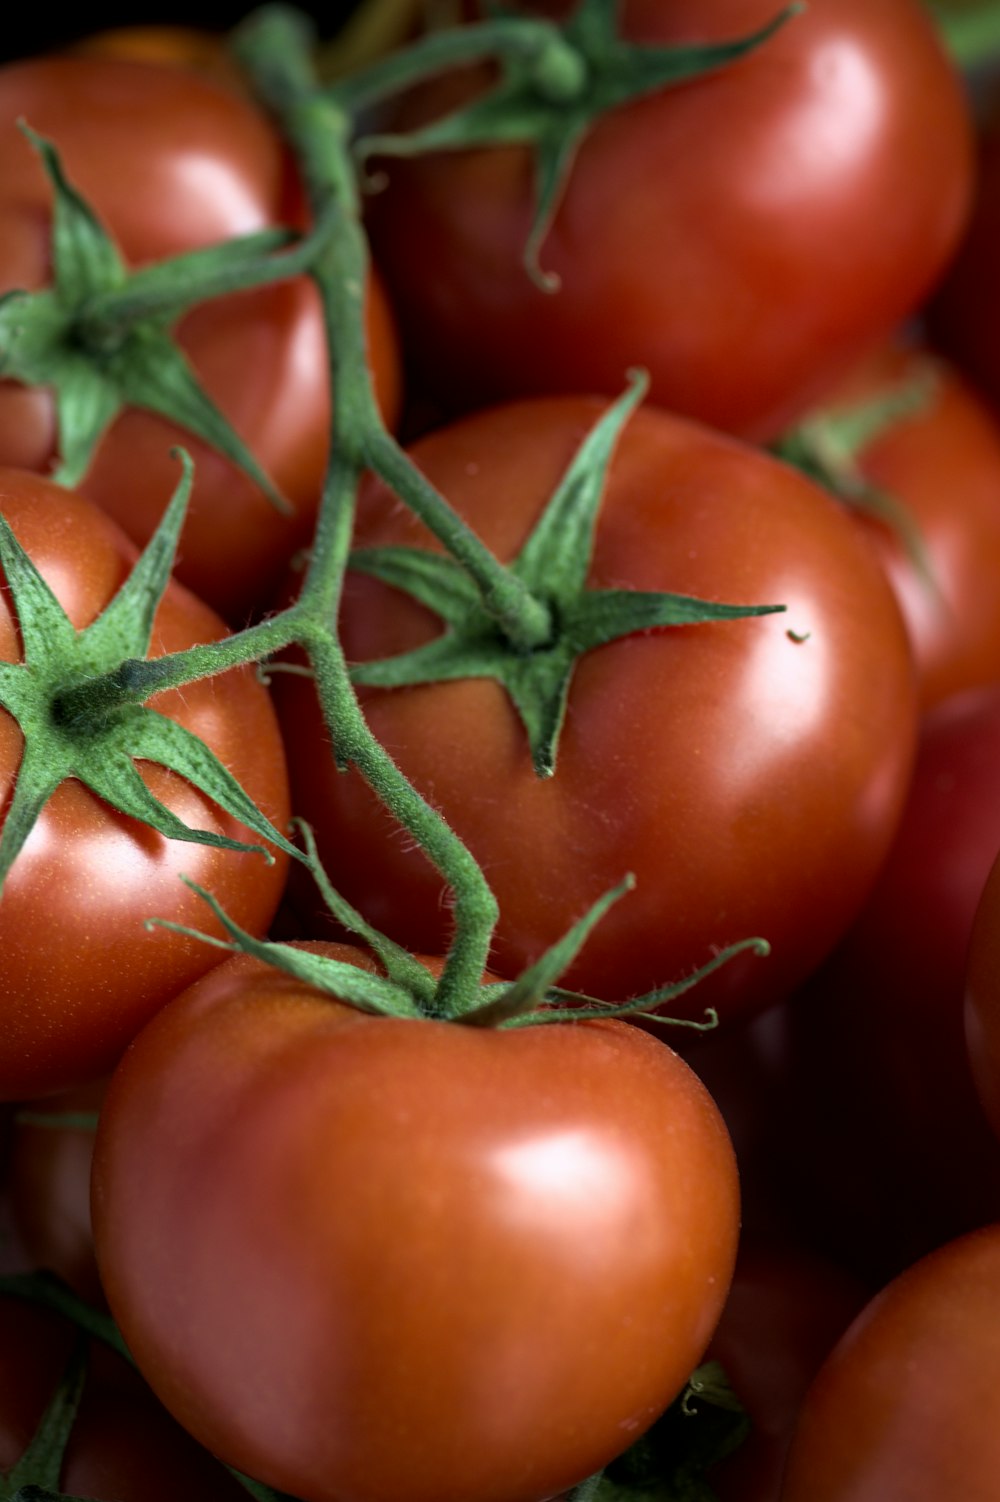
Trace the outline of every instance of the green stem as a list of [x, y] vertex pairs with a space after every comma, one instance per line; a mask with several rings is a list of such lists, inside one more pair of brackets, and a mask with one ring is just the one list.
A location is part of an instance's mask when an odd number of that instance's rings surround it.
[[[330, 350], [333, 399], [331, 458], [306, 577], [298, 602], [298, 638], [314, 670], [323, 715], [341, 764], [353, 764], [402, 826], [410, 832], [455, 894], [455, 932], [434, 1000], [442, 1015], [456, 1015], [480, 983], [497, 917], [497, 906], [483, 873], [461, 840], [411, 785], [369, 729], [356, 696], [335, 627], [352, 538], [357, 488], [375, 434], [384, 432], [375, 397], [365, 343], [364, 294], [368, 271], [367, 243], [362, 230], [356, 180], [349, 149], [350, 127], [347, 115], [316, 91], [299, 27], [272, 8], [244, 27], [240, 48], [242, 59], [296, 151], [316, 217], [339, 214], [340, 221], [312, 271], [322, 297]], [[495, 571], [507, 573], [494, 559]]]
[[261, 660], [287, 647], [298, 639], [300, 610], [295, 606], [231, 636], [161, 657], [126, 659], [109, 675], [88, 679], [67, 689], [56, 702], [55, 712], [61, 722], [82, 724], [101, 719], [123, 704], [145, 702], [152, 694], [221, 673], [235, 667]]
[[564, 55], [567, 45], [556, 27], [544, 20], [510, 16], [462, 27], [448, 28], [420, 38], [406, 47], [390, 53], [363, 70], [339, 80], [328, 89], [328, 95], [350, 112], [356, 113], [429, 77], [459, 67], [489, 61], [537, 59], [544, 73], [546, 55]]
[[930, 6], [943, 39], [956, 65], [963, 69], [985, 67], [1000, 61], [1000, 6], [992, 0], [960, 13], [934, 4]]
[[[517, 576], [505, 568], [404, 454], [382, 423], [372, 385], [364, 335], [363, 300], [368, 268], [368, 246], [362, 227], [356, 175], [350, 151], [351, 119], [335, 100], [315, 90], [303, 55], [301, 28], [280, 8], [268, 7], [246, 22], [237, 38], [237, 50], [266, 103], [276, 116], [295, 152], [315, 214], [325, 220], [340, 207], [340, 220], [313, 272], [324, 291], [335, 381], [334, 392], [343, 419], [337, 421], [337, 442], [380, 475], [469, 573], [502, 634], [519, 650], [527, 651], [550, 640], [553, 623], [546, 603], [534, 596]], [[313, 572], [325, 568], [321, 560]]]
[[402, 496], [413, 511], [464, 568], [477, 585], [485, 607], [515, 650], [528, 652], [551, 641], [553, 629], [552, 614], [545, 602], [530, 592], [519, 577], [504, 567], [498, 567], [495, 557], [476, 535], [457, 518], [449, 505], [420, 471], [391, 435], [383, 430], [369, 434], [366, 456], [370, 467], [396, 493]]

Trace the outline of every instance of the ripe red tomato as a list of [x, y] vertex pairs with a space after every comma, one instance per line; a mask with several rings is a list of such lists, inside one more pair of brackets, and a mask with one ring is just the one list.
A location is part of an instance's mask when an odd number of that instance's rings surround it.
[[[68, 779], [52, 795], [8, 875], [0, 905], [3, 981], [0, 999], [0, 1098], [21, 1098], [78, 1084], [108, 1072], [130, 1039], [154, 1011], [218, 960], [218, 951], [162, 929], [146, 933], [144, 920], [157, 916], [204, 929], [210, 913], [179, 879], [181, 872], [211, 889], [240, 925], [263, 934], [281, 897], [287, 862], [280, 854], [269, 867], [262, 856], [173, 841], [113, 811], [79, 782]], [[0, 509], [78, 630], [96, 618], [120, 585], [134, 557], [132, 547], [110, 520], [84, 499], [29, 473], [0, 472]], [[289, 819], [287, 782], [281, 739], [267, 693], [250, 666], [155, 696], [149, 703], [204, 739], [278, 829]], [[151, 653], [159, 655], [217, 638], [225, 631], [218, 617], [182, 587], [170, 584], [157, 613]], [[186, 823], [240, 839], [247, 833], [187, 782], [164, 768], [143, 764], [143, 777], [156, 796]], [[0, 797], [6, 810], [21, 757], [23, 735], [5, 710], [0, 713]], [[0, 603], [0, 660], [19, 661], [22, 647], [6, 590]]]
[[92, 1305], [105, 1303], [96, 1266], [90, 1220], [89, 1191], [95, 1127], [87, 1118], [95, 1117], [103, 1099], [104, 1080], [54, 1097], [23, 1104], [14, 1114], [5, 1161], [6, 1192], [19, 1268], [45, 1268], [55, 1273]]
[[[227, 962], [165, 1009], [128, 1051], [108, 1090], [95, 1149], [93, 1215], [99, 1266], [110, 1306], [143, 1373], [170, 1410], [215, 1453], [258, 1479], [313, 1502], [528, 1502], [555, 1494], [600, 1468], [647, 1427], [683, 1386], [710, 1338], [731, 1277], [738, 1223], [736, 1166], [721, 1117], [695, 1075], [665, 1045], [618, 1021], [574, 1022], [496, 1031], [442, 1022], [364, 1015], [244, 956]], [[336, 957], [367, 963], [358, 952], [327, 945]]]
[[965, 1502], [995, 1502], [1000, 1465], [1000, 1432], [974, 1396], [993, 1392], [1000, 1377], [1000, 1348], [996, 1336], [1000, 1312], [1000, 1228], [992, 1226], [953, 1242], [912, 1266], [874, 1299], [846, 1333], [823, 1366], [806, 1399], [792, 1445], [781, 1494], [782, 1502], [941, 1502], [948, 1497]]
[[[770, 1002], [816, 965], [856, 911], [888, 847], [909, 777], [915, 727], [913, 669], [900, 615], [871, 549], [838, 505], [790, 468], [731, 440], [648, 407], [633, 416], [619, 441], [602, 506], [588, 583], [594, 587], [663, 590], [736, 603], [787, 603], [787, 614], [647, 631], [586, 653], [576, 668], [554, 777], [535, 775], [521, 723], [496, 682], [470, 679], [426, 687], [362, 691], [368, 722], [411, 779], [474, 851], [497, 895], [501, 914], [492, 964], [503, 974], [516, 974], [630, 870], [638, 885], [595, 930], [565, 984], [615, 1000], [682, 978], [727, 943], [761, 934], [773, 945], [770, 959], [743, 958], [683, 999], [686, 1015], [700, 1016], [709, 999], [731, 1010]], [[385, 810], [353, 774], [341, 775], [316, 748], [322, 734], [312, 682], [285, 674], [274, 689], [286, 734], [296, 810], [314, 826], [331, 877], [372, 920], [411, 947], [445, 941], [449, 916], [440, 880], [420, 852], [393, 835]], [[538, 399], [470, 417], [415, 444], [412, 457], [502, 560], [514, 556], [602, 406], [596, 399]], [[436, 634], [428, 611], [373, 579], [352, 580], [342, 619], [348, 657], [357, 661], [394, 654]], [[361, 497], [357, 542], [431, 546], [426, 532], [386, 490], [373, 486]]]
[[1000, 404], [1000, 319], [994, 295], [998, 250], [1000, 246], [1000, 110], [994, 97], [990, 114], [983, 124], [977, 141], [976, 188], [971, 217], [963, 240], [932, 300], [928, 317], [933, 342], [944, 351], [974, 380], [995, 408]]
[[[66, 1449], [60, 1481], [67, 1495], [117, 1499], [127, 1502], [239, 1502], [246, 1502], [247, 1491], [217, 1462], [203, 1452], [163, 1410], [133, 1368], [119, 1356], [93, 1342], [81, 1403]], [[0, 1467], [5, 1475], [23, 1456], [55, 1392], [71, 1354], [77, 1332], [69, 1322], [13, 1296], [0, 1298]]]
[[717, 1502], [775, 1502], [797, 1411], [817, 1369], [867, 1299], [864, 1290], [841, 1270], [786, 1238], [767, 1245], [748, 1244], [742, 1240], [731, 1290], [707, 1356], [719, 1361], [752, 1423], [751, 1433], [734, 1454], [710, 1470], [708, 1479]]
[[[111, 231], [129, 265], [143, 264], [279, 223], [291, 212], [296, 189], [276, 135], [250, 102], [209, 79], [176, 67], [91, 57], [45, 57], [0, 69], [0, 290], [41, 288], [50, 277], [48, 230], [51, 194], [36, 156], [15, 124], [22, 117], [59, 146], [67, 173]], [[128, 410], [114, 423], [80, 489], [117, 520], [136, 543], [146, 542], [169, 499], [177, 476], [169, 451], [180, 439], [196, 459], [195, 485], [176, 575], [237, 625], [269, 601], [288, 558], [310, 538], [327, 456], [330, 413], [325, 334], [319, 298], [310, 280], [299, 279], [205, 303], [183, 317], [178, 339], [211, 397], [246, 441], [293, 509], [290, 517], [280, 514], [252, 481], [198, 440], [153, 414]], [[56, 438], [54, 406], [47, 390], [26, 391], [10, 382], [0, 384], [0, 462], [46, 473], [54, 460]], [[386, 419], [393, 422], [400, 401], [395, 331], [381, 286], [373, 275], [369, 290], [368, 332], [373, 372]]]
[[901, 505], [918, 533], [930, 576], [925, 575], [898, 528], [861, 508], [854, 513], [878, 551], [904, 616], [916, 656], [922, 710], [966, 689], [1000, 681], [1000, 521], [1000, 430], [986, 405], [951, 366], [921, 350], [885, 347], [826, 398], [823, 411], [832, 415], [887, 398], [924, 379], [929, 382], [926, 400], [910, 414], [898, 418], [856, 454], [859, 475]]
[[[371, 230], [419, 383], [429, 383], [451, 411], [530, 392], [617, 391], [630, 365], [649, 368], [655, 402], [757, 440], [775, 436], [851, 363], [917, 306], [945, 263], [961, 232], [971, 188], [971, 137], [962, 92], [923, 6], [914, 0], [812, 0], [773, 37], [739, 63], [612, 111], [585, 138], [541, 256], [541, 266], [561, 279], [560, 291], [548, 295], [528, 280], [521, 258], [533, 210], [534, 168], [525, 147], [445, 152], [411, 161], [381, 161], [389, 186], [371, 200]], [[629, 41], [665, 44], [728, 41], [761, 28], [781, 9], [771, 0], [627, 0], [622, 26]], [[437, 85], [401, 123], [432, 118], [483, 84], [480, 74]]]
[[799, 1214], [826, 1249], [880, 1283], [940, 1244], [1000, 1216], [1000, 1152], [976, 1098], [962, 1026], [966, 960], [977, 907], [1000, 843], [1000, 686], [961, 695], [934, 709], [924, 722], [913, 781], [896, 839], [859, 917], [831, 956], [781, 1016], [786, 1043], [772, 1034], [772, 1051], [786, 1054], [784, 1121], [777, 1120], [766, 1156], [794, 1195]]

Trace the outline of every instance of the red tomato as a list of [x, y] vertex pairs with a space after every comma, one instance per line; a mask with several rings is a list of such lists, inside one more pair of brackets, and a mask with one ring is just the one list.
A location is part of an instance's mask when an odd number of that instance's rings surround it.
[[[535, 178], [527, 148], [450, 151], [407, 162], [381, 161], [389, 187], [371, 200], [371, 229], [419, 382], [430, 384], [453, 411], [529, 392], [617, 391], [630, 365], [649, 368], [654, 401], [748, 437], [772, 438], [920, 302], [947, 260], [963, 225], [971, 184], [970, 134], [963, 94], [919, 0], [812, 0], [773, 37], [741, 62], [610, 112], [584, 141], [541, 256], [541, 266], [561, 279], [560, 291], [547, 295], [530, 281], [520, 260], [531, 218]], [[623, 6], [623, 32], [633, 42], [672, 44], [728, 41], [761, 28], [781, 8], [771, 0], [630, 0]], [[467, 75], [434, 88], [401, 123], [433, 117], [481, 84]]]
[[[7, 1193], [20, 1267], [52, 1270], [92, 1305], [105, 1302], [96, 1267], [90, 1219], [89, 1192], [95, 1125], [82, 1123], [87, 1116], [96, 1116], [104, 1096], [103, 1081], [61, 1095], [27, 1103], [14, 1113], [6, 1166]], [[81, 1125], [57, 1123], [59, 1117], [80, 1116]], [[50, 1118], [48, 1122], [30, 1119], [26, 1113]]]
[[[361, 1014], [244, 956], [226, 963], [164, 1010], [127, 1053], [106, 1097], [95, 1153], [93, 1213], [99, 1265], [111, 1308], [138, 1363], [167, 1407], [216, 1454], [253, 1476], [311, 1502], [523, 1502], [554, 1495], [602, 1466], [641, 1432], [681, 1389], [710, 1339], [731, 1276], [738, 1222], [736, 1167], [721, 1117], [693, 1073], [663, 1044], [618, 1021], [576, 1022], [498, 1031], [420, 1019], [391, 1019]], [[356, 951], [327, 946], [338, 958], [366, 962]]]
[[1000, 112], [994, 99], [992, 112], [979, 133], [976, 186], [971, 218], [966, 233], [933, 300], [928, 315], [933, 339], [976, 383], [995, 407], [1000, 405], [1000, 313], [994, 296], [997, 258], [1000, 247]]
[[823, 405], [829, 414], [882, 399], [923, 378], [933, 382], [924, 405], [896, 421], [860, 451], [856, 458], [862, 478], [903, 506], [920, 537], [931, 579], [922, 572], [898, 529], [860, 508], [855, 514], [878, 551], [904, 615], [917, 660], [922, 709], [964, 690], [1000, 680], [1000, 541], [1000, 430], [987, 408], [953, 368], [921, 351], [886, 348], [855, 372]]
[[[585, 654], [576, 669], [554, 777], [535, 775], [521, 724], [498, 684], [480, 679], [363, 694], [370, 725], [413, 782], [441, 811], [482, 864], [501, 907], [493, 964], [503, 974], [518, 973], [629, 870], [638, 886], [595, 930], [565, 984], [619, 1000], [683, 977], [727, 943], [761, 934], [773, 944], [770, 959], [740, 959], [676, 1008], [699, 1017], [710, 999], [731, 1011], [771, 1001], [813, 968], [854, 915], [889, 844], [909, 776], [914, 734], [913, 670], [899, 612], [871, 550], [841, 509], [796, 472], [735, 442], [647, 407], [630, 419], [612, 462], [589, 578], [590, 586], [662, 590], [739, 603], [787, 603], [786, 614], [645, 632]], [[411, 947], [444, 942], [449, 918], [440, 880], [418, 850], [392, 835], [385, 811], [355, 775], [341, 775], [318, 749], [322, 732], [312, 683], [287, 674], [274, 686], [286, 733], [296, 810], [313, 825], [332, 878], [374, 921]], [[413, 458], [502, 560], [515, 554], [602, 406], [595, 399], [538, 399], [481, 414], [422, 440]], [[349, 590], [342, 621], [349, 658], [363, 660], [396, 653], [436, 634], [428, 612], [382, 584], [357, 577]], [[357, 542], [431, 545], [425, 531], [386, 491], [373, 486], [361, 498]]]
[[894, 844], [860, 916], [831, 957], [784, 1014], [786, 1076], [792, 1094], [770, 1145], [771, 1164], [781, 1168], [803, 1218], [827, 1249], [880, 1283], [941, 1243], [1000, 1216], [1000, 1153], [975, 1096], [963, 1031], [964, 968], [976, 909], [1000, 842], [1000, 686], [970, 692], [937, 707], [924, 724], [911, 791]]
[[1000, 1430], [975, 1396], [992, 1393], [1000, 1379], [1000, 1228], [992, 1226], [949, 1244], [913, 1266], [875, 1298], [846, 1333], [821, 1370], [806, 1400], [792, 1446], [781, 1495], [782, 1502], [939, 1502], [953, 1498], [968, 1502], [995, 1502], [1000, 1464]]
[[[53, 793], [7, 877], [0, 908], [3, 981], [0, 1009], [0, 1098], [18, 1098], [68, 1087], [108, 1072], [132, 1036], [157, 1008], [218, 961], [218, 950], [160, 929], [147, 933], [143, 921], [158, 916], [206, 930], [212, 922], [204, 903], [179, 881], [182, 872], [213, 891], [238, 924], [263, 934], [281, 897], [287, 861], [279, 855], [270, 867], [261, 856], [173, 841], [117, 813], [77, 781], [67, 780]], [[78, 630], [96, 618], [120, 585], [134, 557], [131, 546], [109, 519], [82, 498], [27, 473], [0, 472], [0, 508]], [[277, 827], [284, 827], [289, 811], [283, 749], [270, 701], [252, 666], [157, 695], [149, 703], [203, 738]], [[225, 632], [220, 618], [180, 586], [170, 585], [158, 609], [151, 652], [159, 655], [217, 638]], [[186, 823], [240, 838], [247, 833], [182, 778], [162, 768], [145, 764], [142, 775], [156, 796]], [[0, 715], [0, 799], [9, 800], [22, 751], [22, 732], [4, 711]], [[7, 591], [0, 602], [0, 660], [18, 661], [22, 652]]]
[[[167, 1415], [134, 1370], [123, 1359], [95, 1343], [91, 1347], [90, 1363], [80, 1408], [69, 1439], [61, 1475], [61, 1487], [74, 1497], [115, 1498], [120, 1502], [244, 1502], [248, 1494]], [[5, 1296], [0, 1302], [0, 1467], [5, 1473], [21, 1459], [62, 1376], [77, 1334], [67, 1321], [19, 1299]]]
[[764, 1247], [748, 1245], [743, 1241], [731, 1289], [707, 1356], [719, 1361], [752, 1422], [751, 1433], [734, 1454], [708, 1473], [713, 1495], [721, 1502], [775, 1502], [796, 1416], [809, 1384], [826, 1356], [865, 1302], [866, 1293], [841, 1270], [788, 1241]]
[[[184, 69], [93, 57], [47, 57], [0, 69], [0, 290], [42, 288], [50, 276], [48, 225], [51, 193], [34, 153], [15, 125], [21, 117], [58, 144], [70, 179], [87, 197], [131, 265], [146, 263], [275, 224], [288, 213], [293, 185], [277, 138], [248, 100]], [[177, 568], [178, 576], [230, 620], [238, 624], [270, 600], [287, 560], [310, 537], [327, 457], [330, 414], [325, 335], [319, 299], [311, 281], [299, 279], [203, 304], [184, 317], [178, 331], [181, 344], [210, 395], [246, 441], [293, 509], [289, 517], [279, 513], [252, 481], [194, 437], [149, 412], [126, 411], [110, 429], [80, 489], [111, 514], [138, 544], [146, 541], [170, 497], [177, 474], [168, 452], [180, 439], [196, 459], [196, 481]], [[54, 408], [49, 392], [0, 384], [0, 462], [46, 472], [53, 462], [56, 440]], [[381, 287], [373, 277], [369, 290], [369, 336], [372, 367], [385, 416], [393, 422], [399, 398], [395, 333]]]

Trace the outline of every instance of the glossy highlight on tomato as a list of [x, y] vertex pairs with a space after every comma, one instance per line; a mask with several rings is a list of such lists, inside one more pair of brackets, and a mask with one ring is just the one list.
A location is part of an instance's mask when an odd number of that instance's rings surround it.
[[[752, 55], [724, 68], [609, 111], [583, 141], [540, 257], [543, 270], [559, 279], [559, 291], [546, 294], [528, 278], [521, 259], [531, 220], [535, 177], [529, 151], [519, 146], [435, 153], [412, 161], [381, 160], [368, 220], [416, 375], [451, 412], [530, 392], [598, 391], [614, 394], [632, 365], [648, 368], [657, 403], [758, 441], [775, 437], [851, 364], [918, 306], [957, 244], [972, 191], [971, 131], [961, 86], [920, 0], [812, 0]], [[770, 23], [782, 7], [771, 0], [627, 0], [621, 9], [626, 40], [659, 44], [730, 42]], [[436, 83], [402, 112], [401, 128], [436, 117], [485, 84], [481, 74]]]
[[[600, 513], [589, 580], [591, 587], [665, 590], [733, 604], [787, 604], [784, 614], [646, 631], [586, 653], [576, 667], [554, 776], [542, 780], [533, 770], [522, 724], [497, 683], [476, 679], [361, 693], [369, 725], [407, 774], [471, 848], [499, 899], [500, 917], [491, 964], [504, 976], [519, 973], [630, 870], [637, 886], [602, 922], [565, 978], [565, 985], [616, 1001], [683, 978], [729, 943], [760, 935], [773, 946], [770, 958], [741, 957], [670, 1008], [697, 1018], [711, 1002], [729, 1016], [775, 1001], [817, 963], [856, 912], [888, 847], [907, 787], [915, 736], [914, 674], [901, 617], [871, 548], [836, 503], [792, 469], [721, 435], [648, 407], [636, 412], [619, 440]], [[445, 945], [450, 915], [440, 880], [422, 854], [394, 833], [390, 818], [355, 773], [339, 774], [323, 748], [318, 706], [310, 680], [283, 674], [274, 689], [286, 737], [296, 810], [313, 825], [331, 878], [378, 925], [409, 946]], [[570, 398], [514, 402], [440, 429], [412, 447], [415, 461], [503, 561], [514, 556], [603, 405], [598, 400]], [[365, 577], [350, 578], [341, 622], [348, 659], [359, 662], [415, 647], [437, 633], [432, 617], [402, 594]], [[361, 496], [356, 543], [433, 545], [388, 491], [372, 484]]]
[[[244, 955], [224, 964], [163, 1011], [131, 1047], [108, 1088], [95, 1151], [93, 1215], [99, 1266], [110, 1306], [141, 1369], [168, 1408], [217, 1455], [263, 1481], [312, 1502], [537, 1502], [594, 1473], [642, 1431], [680, 1391], [710, 1338], [731, 1277], [738, 1225], [738, 1190], [732, 1148], [718, 1112], [694, 1073], [666, 1046], [620, 1021], [579, 1021], [498, 1031], [448, 1022], [364, 1015]], [[368, 962], [355, 951], [327, 947], [337, 958]]]
[[[0, 67], [0, 290], [38, 290], [49, 282], [51, 191], [36, 155], [17, 127], [20, 118], [57, 144], [68, 178], [87, 198], [131, 267], [139, 266], [284, 222], [299, 223], [301, 191], [277, 135], [251, 101], [218, 81], [178, 67], [97, 56], [51, 57]], [[177, 331], [180, 344], [209, 395], [248, 445], [291, 509], [281, 513], [255, 483], [199, 439], [158, 415], [132, 409], [123, 413], [108, 431], [79, 489], [108, 512], [139, 546], [149, 538], [171, 495], [176, 476], [169, 450], [181, 441], [194, 457], [197, 476], [176, 570], [178, 577], [236, 626], [268, 606], [289, 558], [310, 540], [329, 446], [330, 399], [323, 313], [314, 284], [301, 277], [201, 304], [183, 316]], [[49, 391], [0, 381], [0, 463], [48, 473], [56, 460], [55, 408]], [[400, 401], [399, 361], [394, 323], [377, 273], [371, 273], [368, 292], [368, 336], [372, 374], [385, 420], [394, 424]]]

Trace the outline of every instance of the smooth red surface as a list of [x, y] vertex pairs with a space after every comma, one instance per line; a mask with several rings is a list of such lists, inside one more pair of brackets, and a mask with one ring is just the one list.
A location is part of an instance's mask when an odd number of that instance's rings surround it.
[[899, 529], [860, 508], [855, 513], [881, 558], [904, 616], [917, 661], [921, 706], [924, 711], [954, 694], [1000, 680], [1000, 512], [1000, 429], [986, 404], [951, 365], [921, 349], [886, 347], [853, 372], [828, 398], [822, 410], [833, 415], [883, 401], [927, 381], [926, 399], [910, 413], [894, 420], [856, 455], [859, 472], [869, 484], [903, 509], [920, 538], [928, 571], [924, 573]]
[[220, 968], [159, 1015], [129, 1051], [108, 1090], [96, 1147], [93, 1210], [98, 1259], [109, 1302], [141, 1369], [172, 1413], [230, 1464], [312, 1502], [536, 1502], [593, 1473], [637, 1436], [680, 1390], [709, 1341], [731, 1277], [738, 1222], [736, 1167], [726, 1130], [707, 1092], [677, 1056], [647, 1035], [618, 1022], [578, 1022], [497, 1032], [445, 1023], [364, 1016], [242, 956]]
[[1000, 1470], [1000, 1428], [993, 1422], [988, 1400], [1000, 1378], [1000, 1227], [990, 1226], [950, 1244], [914, 1265], [873, 1300], [838, 1344], [812, 1386], [801, 1415], [781, 1493], [781, 1502], [934, 1502], [960, 1497], [963, 1502], [994, 1502]]
[[[630, 420], [619, 444], [601, 511], [589, 584], [666, 591], [737, 603], [786, 603], [786, 614], [646, 632], [591, 651], [577, 664], [554, 777], [536, 777], [521, 723], [497, 683], [474, 680], [362, 694], [370, 726], [415, 784], [438, 807], [481, 862], [498, 897], [501, 916], [492, 963], [503, 975], [520, 972], [630, 870], [637, 886], [599, 925], [566, 977], [566, 985], [619, 1000], [684, 977], [726, 944], [761, 934], [773, 945], [770, 959], [742, 958], [669, 1009], [696, 1017], [711, 1000], [729, 1014], [777, 999], [820, 961], [858, 909], [892, 838], [910, 772], [915, 726], [913, 671], [899, 613], [872, 550], [837, 504], [793, 471], [735, 442], [647, 407]], [[286, 674], [274, 685], [289, 752], [295, 808], [314, 826], [330, 876], [377, 923], [411, 946], [445, 943], [450, 911], [436, 875], [354, 774], [340, 775], [318, 745], [322, 732], [312, 683]], [[502, 560], [515, 554], [603, 404], [570, 398], [512, 404], [440, 430], [413, 447], [414, 459]], [[348, 657], [362, 661], [415, 646], [435, 632], [429, 614], [389, 588], [359, 577], [350, 582], [342, 618]], [[357, 543], [430, 545], [426, 533], [386, 492], [373, 488], [361, 499]]]
[[[22, 117], [59, 147], [68, 178], [87, 198], [130, 265], [144, 264], [283, 222], [295, 222], [297, 189], [276, 134], [248, 99], [222, 83], [175, 66], [93, 57], [46, 57], [0, 69], [0, 288], [36, 290], [50, 281], [49, 220], [51, 192], [37, 159], [15, 124]], [[200, 305], [179, 321], [178, 340], [209, 394], [283, 494], [292, 511], [281, 515], [252, 481], [199, 440], [158, 416], [131, 409], [114, 422], [80, 488], [141, 544], [148, 538], [170, 497], [176, 478], [170, 448], [182, 442], [196, 461], [196, 480], [177, 567], [177, 576], [235, 625], [268, 605], [289, 558], [311, 535], [328, 452], [330, 412], [328, 362], [320, 301], [313, 283], [300, 278]], [[51, 394], [0, 383], [0, 462], [45, 472], [54, 464], [57, 434]], [[394, 423], [399, 407], [399, 374], [395, 330], [381, 285], [373, 274], [369, 285], [368, 332], [372, 373], [387, 422]]]
[[[156, 1009], [219, 960], [219, 950], [165, 930], [145, 931], [145, 919], [159, 917], [220, 934], [208, 907], [179, 880], [182, 873], [212, 891], [236, 923], [263, 934], [281, 897], [288, 858], [279, 855], [270, 866], [262, 856], [173, 841], [112, 810], [78, 781], [62, 783], [46, 805], [6, 879], [0, 911], [3, 982], [0, 992], [0, 1097], [10, 1099], [69, 1087], [108, 1072], [132, 1036]], [[113, 523], [88, 502], [34, 475], [0, 470], [0, 509], [78, 629], [92, 622], [122, 583], [135, 554]], [[284, 754], [270, 699], [251, 666], [154, 696], [149, 704], [203, 738], [278, 828], [290, 816]], [[224, 635], [222, 620], [186, 590], [171, 583], [157, 612], [150, 655], [161, 655]], [[164, 768], [143, 764], [141, 771], [151, 790], [187, 823], [246, 840], [247, 832], [183, 779]], [[22, 750], [22, 734], [5, 711], [0, 717], [0, 807], [11, 798]], [[16, 662], [22, 653], [8, 594], [0, 602], [0, 658]]]
[[[192, 1441], [155, 1400], [141, 1379], [125, 1360], [93, 1342], [90, 1349], [89, 1366], [81, 1404], [66, 1450], [60, 1481], [68, 1495], [133, 1502], [238, 1502], [247, 1495], [242, 1486]], [[12, 1296], [0, 1299], [0, 1467], [5, 1472], [21, 1459], [62, 1376], [78, 1333], [69, 1322]]]
[[[562, 283], [555, 295], [539, 291], [520, 261], [531, 218], [534, 171], [524, 147], [436, 153], [413, 162], [379, 161], [389, 186], [371, 198], [370, 224], [416, 372], [453, 411], [528, 392], [617, 391], [629, 366], [648, 367], [658, 403], [757, 440], [774, 436], [922, 301], [959, 239], [971, 193], [971, 136], [963, 94], [923, 5], [914, 0], [812, 0], [766, 44], [737, 64], [613, 110], [584, 139], [540, 259]], [[729, 41], [759, 29], [781, 10], [774, 0], [630, 0], [622, 10], [628, 40], [663, 44]], [[435, 86], [400, 123], [437, 116], [478, 85], [463, 79]]]

